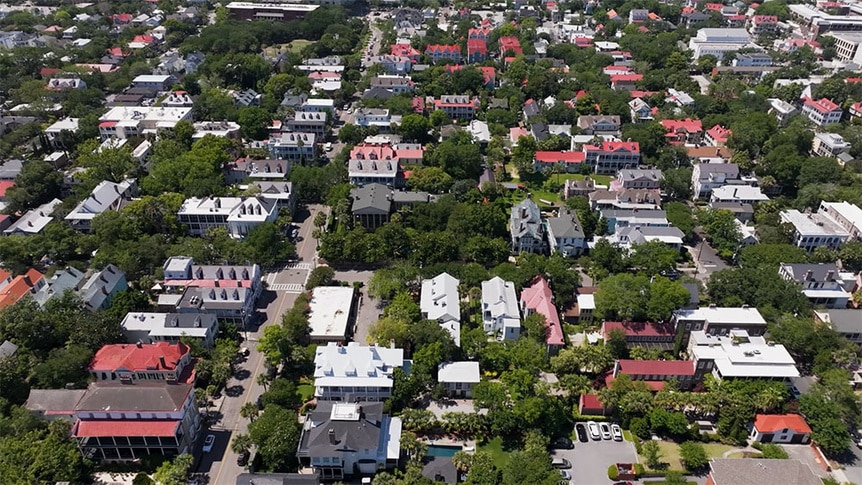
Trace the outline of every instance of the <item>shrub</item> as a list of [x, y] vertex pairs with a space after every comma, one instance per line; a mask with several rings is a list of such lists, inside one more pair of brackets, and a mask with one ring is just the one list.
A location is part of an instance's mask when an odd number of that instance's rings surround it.
[[644, 475], [645, 471], [644, 466], [640, 463], [634, 463], [633, 466], [635, 473], [636, 477], [640, 477], [640, 476]]
[[703, 445], [697, 442], [688, 441], [681, 444], [679, 448], [680, 455], [684, 465], [687, 470], [698, 470], [703, 468], [708, 464], [709, 458]]
[[771, 443], [767, 443], [762, 445], [760, 449], [763, 455], [763, 458], [770, 459], [785, 459], [789, 458], [788, 454], [781, 446]]
[[608, 478], [611, 480], [617, 480], [619, 475], [618, 476], [618, 471], [617, 466], [615, 464], [608, 466]]

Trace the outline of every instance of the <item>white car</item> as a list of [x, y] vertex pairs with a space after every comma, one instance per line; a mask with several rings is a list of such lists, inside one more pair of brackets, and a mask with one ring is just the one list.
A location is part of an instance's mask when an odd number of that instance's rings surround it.
[[330, 142], [328, 142], [324, 144], [324, 148], [326, 152], [328, 152], [332, 151], [333, 147], [332, 143]]
[[622, 431], [619, 425], [615, 424], [611, 424], [611, 430], [613, 437], [614, 441], [621, 441], [623, 440], [623, 436]]
[[602, 423], [600, 424], [600, 428], [602, 436], [602, 438], [606, 440], [610, 440], [612, 439], [612, 435], [610, 427], [611, 426], [607, 423]]
[[212, 450], [214, 443], [215, 439], [215, 435], [210, 434], [206, 436], [203, 447], [202, 449], [204, 453], [208, 453]]
[[596, 422], [590, 421], [587, 424], [590, 436], [593, 440], [601, 440], [601, 436], [598, 424]]
[[560, 470], [560, 474], [563, 479], [568, 481], [572, 479], [572, 477], [570, 473], [566, 470]]

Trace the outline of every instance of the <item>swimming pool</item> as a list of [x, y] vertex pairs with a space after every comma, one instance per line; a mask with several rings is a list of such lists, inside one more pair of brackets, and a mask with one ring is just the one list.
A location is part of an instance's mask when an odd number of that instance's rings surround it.
[[463, 447], [459, 445], [454, 446], [440, 445], [429, 445], [427, 452], [427, 456], [436, 457], [453, 457], [457, 451], [463, 451]]

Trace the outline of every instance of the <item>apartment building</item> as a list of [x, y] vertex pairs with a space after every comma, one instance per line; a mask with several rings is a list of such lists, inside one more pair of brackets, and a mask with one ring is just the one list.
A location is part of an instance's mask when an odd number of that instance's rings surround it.
[[273, 133], [266, 142], [266, 147], [273, 158], [282, 160], [303, 161], [313, 160], [316, 156], [316, 146], [317, 134], [308, 132], [291, 132], [287, 133]]
[[437, 99], [431, 98], [431, 102], [437, 110], [442, 110], [451, 119], [468, 120], [472, 120], [482, 105], [477, 97], [471, 98], [465, 95], [444, 95]]
[[326, 129], [326, 125], [328, 116], [328, 112], [306, 111], [296, 111], [293, 116], [284, 123], [285, 128], [290, 132], [299, 133], [311, 133], [317, 136], [324, 136]]
[[102, 141], [112, 138], [126, 139], [135, 136], [156, 135], [162, 130], [172, 130], [179, 121], [192, 121], [192, 107], [170, 107], [118, 106], [111, 109], [99, 118], [99, 131]]
[[640, 148], [638, 142], [618, 142], [604, 141], [597, 145], [584, 145], [583, 149], [585, 153], [585, 160], [591, 167], [596, 174], [605, 174], [614, 175], [620, 170], [626, 168], [636, 168], [640, 162]]
[[188, 226], [190, 235], [197, 236], [203, 236], [210, 228], [226, 228], [231, 236], [238, 239], [245, 237], [251, 229], [260, 224], [267, 222], [275, 222], [279, 213], [276, 204], [269, 200], [259, 197], [220, 197], [192, 198], [186, 199], [177, 214], [179, 222]]
[[763, 336], [767, 329], [766, 321], [756, 308], [746, 306], [738, 307], [717, 307], [712, 305], [703, 308], [679, 310], [674, 313], [671, 321], [675, 327], [677, 334], [682, 336], [682, 345], [687, 346], [692, 332], [701, 331], [713, 336], [726, 336], [730, 331], [739, 330], [745, 330], [749, 336]]
[[344, 345], [333, 342], [326, 344], [317, 347], [314, 360], [315, 396], [319, 401], [342, 401], [346, 402], [367, 401], [383, 401], [390, 397], [394, 383], [393, 374], [395, 369], [404, 367], [403, 349], [373, 345], [363, 345], [354, 341]]
[[802, 213], [794, 209], [780, 212], [780, 218], [782, 223], [790, 224], [794, 227], [793, 244], [810, 252], [821, 245], [833, 249], [837, 249], [850, 237], [850, 233], [825, 213]]

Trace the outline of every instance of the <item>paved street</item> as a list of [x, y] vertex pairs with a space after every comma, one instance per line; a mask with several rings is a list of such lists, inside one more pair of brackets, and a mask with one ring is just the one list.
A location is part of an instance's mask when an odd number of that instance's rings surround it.
[[233, 485], [237, 476], [246, 470], [236, 464], [237, 455], [230, 450], [230, 441], [234, 433], [247, 433], [247, 420], [238, 415], [241, 408], [246, 402], [255, 402], [263, 392], [263, 388], [256, 383], [257, 376], [265, 370], [262, 357], [256, 348], [256, 343], [262, 334], [265, 327], [280, 321], [282, 315], [295, 301], [298, 294], [302, 292], [308, 275], [314, 264], [316, 249], [316, 242], [312, 235], [314, 217], [317, 212], [324, 210], [323, 206], [311, 206], [307, 209], [298, 209], [293, 222], [299, 226], [301, 239], [297, 244], [297, 261], [287, 264], [277, 272], [265, 274], [264, 278], [270, 289], [264, 291], [257, 307], [267, 315], [263, 325], [247, 332], [250, 354], [245, 361], [236, 366], [236, 373], [228, 383], [218, 420], [208, 433], [217, 436], [212, 452], [202, 455], [197, 469], [198, 473], [209, 475], [209, 483], [216, 485]]
[[608, 483], [607, 472], [609, 466], [615, 463], [634, 463], [638, 461], [633, 443], [626, 441], [619, 442], [606, 440], [583, 443], [576, 441], [574, 450], [554, 450], [553, 456], [567, 458], [572, 464], [571, 472], [573, 477], [571, 483], [575, 485], [590, 485]]

